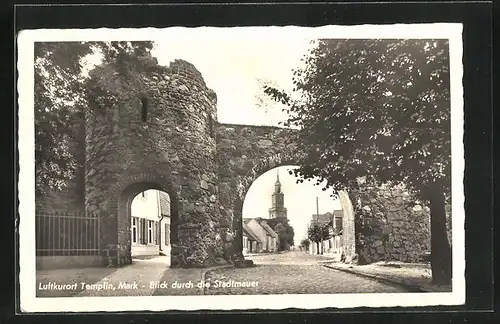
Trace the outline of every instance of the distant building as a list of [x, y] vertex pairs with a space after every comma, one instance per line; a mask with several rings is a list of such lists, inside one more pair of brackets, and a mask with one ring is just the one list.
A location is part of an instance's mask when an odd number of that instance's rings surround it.
[[[308, 228], [317, 224], [322, 227], [326, 227], [329, 229], [329, 233], [333, 231], [333, 213], [328, 212], [324, 214], [313, 214]], [[326, 252], [333, 247], [333, 243], [330, 239], [324, 239], [321, 248], [321, 241], [319, 247], [320, 251]], [[310, 252], [314, 254], [318, 254], [318, 244], [315, 242], [311, 242], [310, 247]]]
[[269, 210], [269, 217], [270, 219], [277, 218], [282, 218], [286, 219], [287, 217], [287, 208], [284, 207], [284, 194], [281, 190], [281, 184], [279, 178], [279, 171], [277, 174], [277, 179], [275, 183], [275, 187], [274, 191], [272, 195], [272, 206]]
[[[278, 235], [267, 223], [264, 219], [260, 218], [252, 218], [248, 219], [244, 219], [243, 222], [250, 231], [255, 235], [258, 240], [256, 240], [256, 248], [255, 253], [266, 252], [276, 252], [278, 249]], [[247, 237], [243, 239], [249, 241], [253, 238], [249, 235], [245, 235], [245, 230], [242, 236]]]
[[274, 191], [272, 195], [272, 206], [269, 210], [269, 219], [264, 219], [260, 217], [256, 218], [243, 218], [243, 253], [276, 252], [279, 250], [279, 234], [272, 228], [279, 224], [287, 224], [287, 210], [284, 206], [284, 194], [281, 190], [281, 185], [278, 172], [276, 181], [274, 185]]
[[131, 205], [131, 249], [132, 257], [136, 256], [153, 255], [159, 255], [160, 251], [164, 254], [169, 254], [170, 250], [170, 200], [168, 194], [155, 190], [148, 190], [141, 193], [134, 198]]
[[[324, 214], [313, 214], [308, 228], [314, 224], [317, 224], [323, 227], [327, 227], [330, 234], [328, 238], [323, 240], [323, 253], [341, 253], [342, 247], [342, 226], [343, 212], [340, 208], [340, 210], [334, 210], [333, 213], [328, 212]], [[310, 245], [310, 253], [317, 254], [317, 245], [318, 244], [314, 243]]]
[[161, 253], [166, 255], [170, 255], [171, 247], [170, 237], [171, 215], [171, 204], [169, 195], [164, 192], [158, 191], [160, 204], [160, 221], [159, 219], [160, 231], [159, 248]]
[[243, 253], [245, 254], [262, 252], [265, 242], [260, 239], [248, 226], [244, 221], [243, 223]]
[[267, 245], [265, 249], [269, 252], [277, 252], [278, 250], [279, 240], [279, 236], [268, 224], [265, 219], [260, 219], [260, 224], [264, 229], [267, 233]]

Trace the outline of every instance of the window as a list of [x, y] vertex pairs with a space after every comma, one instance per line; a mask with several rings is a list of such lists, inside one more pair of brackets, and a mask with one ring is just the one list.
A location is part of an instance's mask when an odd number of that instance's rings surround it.
[[170, 224], [165, 224], [165, 244], [167, 247], [170, 243]]
[[131, 229], [132, 243], [137, 243], [137, 219], [136, 217], [132, 217], [132, 224]]
[[147, 120], [148, 108], [148, 101], [146, 97], [142, 97], [141, 100], [141, 104], [142, 108], [141, 113], [141, 118], [143, 122], [146, 122]]
[[153, 225], [153, 221], [149, 220], [148, 221], [148, 244], [151, 244], [153, 241], [153, 233], [152, 229]]
[[140, 244], [147, 244], [147, 237], [146, 224], [145, 219], [141, 218], [140, 221]]

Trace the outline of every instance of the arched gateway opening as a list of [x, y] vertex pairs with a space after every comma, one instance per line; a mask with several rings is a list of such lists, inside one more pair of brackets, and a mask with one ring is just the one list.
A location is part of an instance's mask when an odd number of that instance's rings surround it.
[[[279, 153], [269, 154], [265, 154], [259, 159], [252, 163], [254, 165], [248, 171], [238, 178], [237, 186], [234, 195], [232, 207], [233, 213], [233, 228], [236, 235], [235, 244], [235, 249], [242, 259], [246, 253], [247, 255], [252, 245], [252, 253], [255, 245], [248, 244], [248, 231], [247, 227], [248, 219], [244, 220], [243, 210], [245, 199], [252, 185], [265, 173], [281, 167], [292, 168], [300, 158], [299, 153], [294, 151], [294, 147], [288, 147], [284, 150], [283, 146]], [[337, 238], [337, 245], [343, 245], [354, 246], [354, 215], [351, 213], [347, 213], [344, 219], [352, 230], [347, 242], [345, 239], [341, 241]], [[348, 196], [344, 195], [337, 205], [343, 204], [337, 209], [342, 209], [344, 204], [351, 204]], [[264, 208], [272, 208], [272, 198], [269, 197], [261, 203], [271, 205]], [[294, 177], [285, 170], [282, 176]], [[346, 227], [337, 220], [336, 225]], [[308, 217], [312, 217], [316, 210], [313, 210]], [[248, 218], [259, 217], [259, 215], [250, 215]], [[346, 211], [351, 211], [347, 205]], [[264, 217], [270, 218], [268, 214]], [[270, 184], [272, 188], [274, 184]], [[247, 239], [243, 238], [247, 235]], [[298, 241], [297, 245], [301, 244]], [[329, 212], [333, 213], [333, 210]]]
[[[277, 253], [294, 250], [315, 254], [326, 253], [333, 255], [340, 259], [343, 245], [342, 234], [343, 224], [354, 219], [343, 219], [349, 211], [344, 205], [346, 196], [342, 197], [342, 201], [337, 197], [332, 196], [333, 192], [329, 190], [323, 190], [325, 184], [313, 179], [309, 179], [302, 182], [297, 182], [297, 178], [289, 172], [298, 167], [284, 161], [280, 163], [262, 163], [263, 168], [252, 177], [253, 181], [242, 192], [241, 220], [242, 232], [241, 246], [243, 256], [251, 256], [262, 252]], [[313, 242], [306, 248], [300, 243], [309, 239], [308, 228], [315, 224], [319, 224], [327, 229], [330, 234], [321, 241]], [[290, 256], [300, 256], [293, 252]], [[277, 161], [276, 157], [272, 160]]]
[[171, 249], [171, 217], [170, 198], [167, 192], [153, 189], [149, 189], [140, 193], [133, 198], [130, 209], [131, 223], [131, 252], [132, 260], [137, 259], [154, 259], [162, 263], [170, 265]]

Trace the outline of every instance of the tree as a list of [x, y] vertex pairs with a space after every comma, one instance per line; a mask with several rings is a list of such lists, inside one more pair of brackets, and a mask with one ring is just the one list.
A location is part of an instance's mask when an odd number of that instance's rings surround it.
[[278, 234], [279, 238], [279, 251], [289, 250], [290, 246], [294, 246], [294, 231], [293, 227], [289, 224], [287, 219], [268, 219], [267, 222], [270, 227]]
[[294, 246], [294, 230], [292, 226], [290, 225], [289, 224], [286, 228], [286, 232], [287, 238], [286, 236], [288, 246]]
[[431, 211], [431, 264], [434, 284], [447, 284], [451, 282], [451, 250], [446, 233], [445, 203], [451, 199], [451, 157], [449, 52], [447, 40], [414, 40], [410, 39], [386, 40], [348, 40], [326, 39], [316, 41], [314, 48], [304, 57], [304, 66], [294, 71], [294, 90], [301, 98], [293, 101], [290, 94], [272, 87], [265, 87], [263, 91], [274, 99], [287, 105], [289, 118], [282, 124], [299, 128], [292, 140], [296, 143], [297, 149], [305, 153], [299, 168], [293, 171], [300, 180], [316, 177], [327, 182], [327, 186], [336, 191], [356, 188], [359, 177], [366, 177], [366, 182], [378, 185], [387, 182], [402, 183], [428, 205]]
[[284, 226], [281, 222], [277, 224], [274, 227], [275, 232], [278, 234], [278, 238], [279, 244], [278, 249], [279, 251], [283, 251], [288, 249], [287, 238], [286, 229], [285, 224]]
[[153, 42], [40, 42], [35, 44], [35, 68], [34, 81], [35, 124], [36, 192], [38, 197], [42, 196], [49, 191], [59, 191], [67, 187], [69, 182], [83, 176], [82, 172], [77, 171], [83, 167], [85, 156], [81, 146], [84, 141], [85, 132], [83, 120], [86, 107], [88, 107], [88, 95], [87, 70], [94, 67], [85, 60], [90, 57], [101, 57], [98, 63], [107, 64], [114, 62], [123, 66], [123, 70], [127, 69], [125, 57], [139, 57], [149, 55], [153, 46]]
[[34, 85], [35, 125], [36, 191], [38, 195], [44, 195], [48, 189], [59, 190], [66, 186], [66, 180], [74, 178], [74, 173], [78, 166], [78, 161], [71, 144], [78, 140], [79, 131], [77, 119], [83, 117], [78, 112], [83, 103], [84, 78], [81, 74], [82, 68], [82, 59], [93, 52], [87, 44], [76, 42], [46, 43], [35, 43]]
[[[321, 225], [317, 223], [312, 223], [308, 230], [308, 236], [309, 240], [316, 243], [317, 245], [317, 254], [320, 254], [320, 245], [319, 243], [329, 238], [329, 230], [328, 226], [321, 226]], [[323, 254], [322, 248], [324, 247], [321, 247], [321, 254]]]

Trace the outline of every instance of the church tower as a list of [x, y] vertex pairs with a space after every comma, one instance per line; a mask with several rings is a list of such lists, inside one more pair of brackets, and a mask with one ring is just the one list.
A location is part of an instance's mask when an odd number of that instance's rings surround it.
[[287, 210], [284, 206], [284, 195], [282, 191], [281, 190], [281, 184], [279, 180], [279, 170], [277, 174], [277, 179], [274, 185], [274, 191], [272, 195], [272, 206], [269, 210], [269, 218], [273, 219], [274, 218], [287, 218]]

